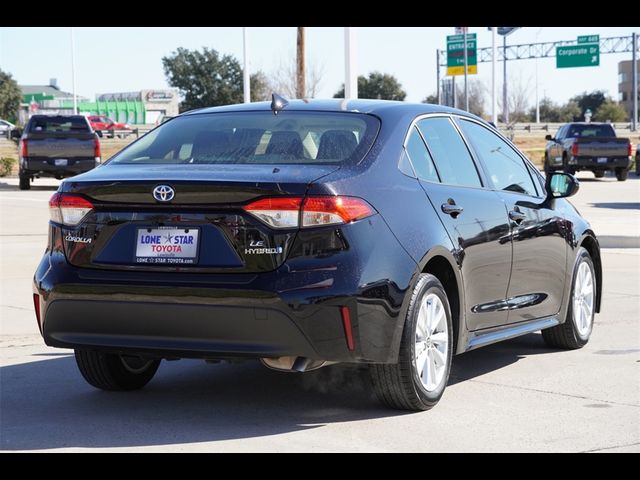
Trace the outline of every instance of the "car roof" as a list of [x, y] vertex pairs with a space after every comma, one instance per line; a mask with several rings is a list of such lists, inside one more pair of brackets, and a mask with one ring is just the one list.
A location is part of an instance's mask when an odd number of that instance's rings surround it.
[[[338, 112], [353, 112], [377, 115], [383, 115], [393, 113], [413, 113], [417, 115], [429, 113], [454, 113], [470, 117], [478, 118], [473, 115], [461, 110], [439, 105], [398, 101], [358, 99], [351, 100], [339, 99], [308, 100], [290, 100], [284, 111], [315, 111]], [[271, 102], [265, 101], [245, 104], [238, 104], [192, 110], [182, 115], [188, 115], [206, 113], [238, 112], [247, 111], [271, 111]]]

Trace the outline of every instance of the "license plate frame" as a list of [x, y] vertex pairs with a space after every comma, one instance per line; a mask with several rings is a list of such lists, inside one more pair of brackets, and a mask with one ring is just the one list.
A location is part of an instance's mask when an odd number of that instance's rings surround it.
[[600, 164], [604, 164], [608, 163], [608, 157], [597, 157], [597, 163]]
[[201, 234], [200, 228], [196, 227], [156, 226], [137, 228], [135, 238], [134, 260], [136, 264], [163, 265], [194, 265], [198, 263]]
[[55, 159], [54, 161], [54, 165], [58, 167], [61, 166], [68, 166], [68, 159]]

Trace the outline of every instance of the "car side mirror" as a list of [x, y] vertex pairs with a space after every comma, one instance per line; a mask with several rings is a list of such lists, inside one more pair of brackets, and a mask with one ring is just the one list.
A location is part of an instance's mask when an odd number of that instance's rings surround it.
[[548, 134], [545, 136], [545, 140], [550, 141], [554, 141], [554, 138], [549, 134]]
[[579, 182], [573, 175], [562, 172], [554, 172], [546, 177], [546, 190], [548, 198], [566, 198], [575, 195], [579, 190]]

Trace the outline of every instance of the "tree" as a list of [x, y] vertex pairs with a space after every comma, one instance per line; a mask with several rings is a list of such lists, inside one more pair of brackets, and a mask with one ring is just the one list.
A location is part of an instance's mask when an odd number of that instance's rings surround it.
[[0, 68], [0, 118], [6, 119], [12, 122], [16, 121], [22, 98], [22, 94], [17, 82], [13, 79], [11, 74], [3, 71]]
[[[406, 92], [402, 89], [402, 85], [398, 81], [393, 75], [380, 73], [375, 71], [369, 74], [368, 78], [363, 76], [358, 76], [358, 98], [367, 99], [375, 99], [396, 100], [403, 101], [406, 96]], [[344, 98], [345, 93], [344, 83], [340, 90], [334, 96], [334, 98]]]
[[438, 100], [436, 92], [426, 96], [425, 99], [422, 100], [421, 103], [434, 104], [438, 104]]
[[161, 58], [168, 84], [178, 89], [180, 93], [184, 98], [180, 107], [181, 111], [198, 108], [238, 103], [243, 102], [243, 71], [238, 61], [231, 55], [221, 55], [215, 50], [204, 47], [202, 51], [179, 48], [169, 56]]
[[603, 122], [607, 121], [614, 122], [622, 122], [628, 120], [628, 116], [626, 110], [621, 105], [610, 98], [607, 98], [598, 108], [593, 114], [593, 120]]
[[607, 99], [605, 92], [600, 90], [596, 90], [590, 93], [584, 92], [581, 94], [574, 97], [570, 100], [575, 102], [579, 106], [582, 115], [588, 108], [594, 114]]
[[579, 104], [574, 100], [569, 100], [566, 104], [561, 107], [560, 112], [559, 122], [567, 122], [580, 121], [582, 114]]
[[262, 71], [259, 71], [250, 75], [250, 94], [252, 102], [260, 101], [271, 100], [271, 91], [268, 80], [266, 76]]
[[[474, 79], [468, 79], [469, 112], [481, 117], [485, 114], [484, 106], [485, 108], [485, 89], [484, 85], [480, 80]], [[465, 109], [464, 86], [456, 90], [458, 108]]]
[[[267, 83], [270, 90], [287, 98], [298, 98], [297, 91], [297, 69], [296, 58], [293, 54], [289, 54], [285, 58], [280, 60], [278, 67], [268, 76]], [[313, 58], [307, 56], [305, 60], [305, 93], [303, 98], [315, 98], [321, 85], [324, 73], [324, 68], [313, 60]]]
[[[560, 106], [547, 97], [541, 99], [539, 103], [540, 118], [541, 122], [548, 122], [555, 123], [560, 122], [561, 110], [561, 106]], [[535, 119], [536, 111], [535, 112], [535, 106], [529, 110], [529, 116], [532, 120]]]

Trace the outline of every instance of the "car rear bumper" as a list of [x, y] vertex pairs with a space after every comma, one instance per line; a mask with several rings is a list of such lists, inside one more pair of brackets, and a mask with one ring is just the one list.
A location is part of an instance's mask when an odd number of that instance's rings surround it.
[[[305, 261], [291, 260], [272, 272], [257, 274], [212, 274], [177, 272], [128, 272], [77, 268], [69, 264], [61, 252], [46, 252], [34, 276], [34, 293], [39, 295], [41, 316], [40, 329], [47, 345], [66, 348], [93, 348], [119, 352], [132, 351], [167, 357], [190, 357], [194, 358], [302, 356], [318, 360], [346, 362], [396, 362], [402, 323], [400, 312], [416, 266], [385, 226], [361, 249], [351, 248], [342, 252]], [[344, 228], [352, 230], [350, 237], [355, 240], [379, 221], [364, 221]], [[346, 328], [350, 328], [355, 347], [349, 350]], [[342, 307], [348, 307], [350, 326], [345, 323]]]
[[42, 177], [56, 177], [58, 178], [74, 176], [91, 170], [96, 167], [96, 163], [95, 158], [72, 159], [68, 159], [68, 164], [64, 166], [57, 166], [54, 159], [38, 160], [32, 160], [28, 159], [22, 163], [21, 169], [21, 173], [25, 175], [36, 175]]
[[[631, 164], [631, 158], [626, 156], [624, 157], [570, 157], [568, 164], [579, 169], [598, 170], [603, 170], [615, 168], [628, 168]], [[606, 158], [606, 162], [600, 162], [598, 158]]]

